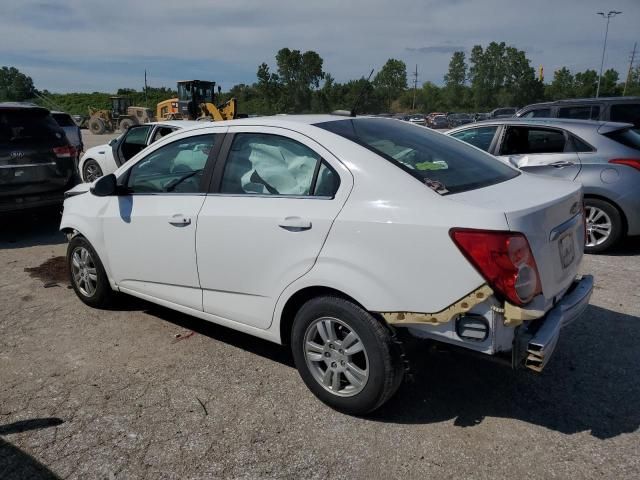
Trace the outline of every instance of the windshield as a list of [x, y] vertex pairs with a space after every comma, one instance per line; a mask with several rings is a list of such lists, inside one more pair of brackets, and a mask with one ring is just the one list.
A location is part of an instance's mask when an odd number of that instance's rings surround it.
[[353, 141], [378, 154], [436, 191], [441, 194], [456, 193], [483, 187], [508, 180], [519, 175], [518, 171], [509, 167], [493, 157], [462, 142], [438, 133], [406, 123], [373, 118], [359, 118], [331, 121], [315, 125]]
[[604, 134], [609, 138], [628, 147], [640, 150], [640, 132], [630, 128], [618, 130]]

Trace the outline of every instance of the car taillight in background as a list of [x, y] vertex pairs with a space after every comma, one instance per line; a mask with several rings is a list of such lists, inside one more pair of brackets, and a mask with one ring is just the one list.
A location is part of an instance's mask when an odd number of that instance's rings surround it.
[[69, 145], [70, 146], [66, 146], [54, 147], [53, 150], [54, 154], [59, 158], [75, 158], [76, 154], [76, 151], [74, 147]]
[[528, 242], [525, 236], [520, 233], [453, 228], [450, 232], [451, 238], [465, 256], [498, 294], [504, 297], [511, 303], [521, 306], [526, 304], [542, 291], [537, 266]]
[[640, 158], [617, 158], [615, 159], [611, 159], [608, 163], [623, 165], [625, 165], [629, 166], [638, 170], [640, 170]]

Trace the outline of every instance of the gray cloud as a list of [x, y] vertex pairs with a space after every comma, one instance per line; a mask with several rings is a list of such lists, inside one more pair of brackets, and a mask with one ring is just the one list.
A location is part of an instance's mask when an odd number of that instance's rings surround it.
[[464, 51], [465, 48], [461, 46], [445, 45], [434, 45], [432, 46], [428, 46], [415, 48], [411, 47], [407, 47], [406, 51], [419, 53], [426, 54], [436, 53], [437, 54], [448, 54], [452, 53], [456, 51]]
[[[189, 77], [202, 77], [217, 81], [226, 89], [236, 83], [253, 83], [258, 64], [265, 62], [274, 67], [276, 52], [283, 47], [302, 50], [315, 50], [323, 57], [325, 69], [339, 81], [360, 77], [372, 68], [379, 69], [388, 58], [399, 58], [412, 67], [417, 64], [421, 81], [442, 82], [452, 52], [499, 40], [526, 50], [533, 66], [543, 65], [548, 73], [564, 65], [574, 71], [599, 67], [605, 23], [594, 13], [601, 9], [601, 0], [576, 0], [561, 2], [554, 0], [484, 0], [480, 1], [402, 0], [391, 2], [380, 0], [324, 0], [320, 2], [302, 2], [298, 0], [181, 0], [109, 0], [0, 0], [0, 65], [14, 65], [32, 76], [38, 88], [56, 91], [113, 91], [120, 87], [139, 87], [144, 69], [148, 68], [152, 85], [174, 85], [176, 80]], [[615, 8], [625, 13], [611, 20], [605, 67], [624, 71], [636, 36], [640, 7], [638, 0], [617, 0]]]

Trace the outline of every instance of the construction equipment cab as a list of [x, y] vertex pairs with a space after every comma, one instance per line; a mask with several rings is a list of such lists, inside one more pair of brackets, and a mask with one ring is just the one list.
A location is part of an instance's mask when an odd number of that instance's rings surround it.
[[[178, 100], [178, 111], [182, 119], [197, 120], [206, 120], [219, 121], [237, 118], [237, 103], [235, 97], [222, 104], [216, 106], [216, 93], [215, 91], [216, 83], [211, 81], [193, 80], [177, 82]], [[218, 95], [221, 89], [218, 85]]]

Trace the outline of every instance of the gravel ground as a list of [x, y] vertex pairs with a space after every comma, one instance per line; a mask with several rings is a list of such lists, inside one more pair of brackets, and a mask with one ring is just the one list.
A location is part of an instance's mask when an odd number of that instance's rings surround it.
[[640, 292], [640, 241], [632, 238], [610, 255], [584, 257], [583, 272], [595, 274], [597, 283], [590, 307], [583, 319], [566, 328], [555, 356], [543, 374], [514, 373], [504, 367], [452, 353], [429, 351], [420, 342], [410, 345], [415, 381], [406, 383], [389, 403], [367, 419], [338, 414], [316, 400], [300, 380], [288, 352], [282, 347], [131, 298], [122, 299], [112, 311], [93, 310], [80, 302], [68, 285], [61, 258], [65, 253], [64, 237], [56, 231], [58, 219], [55, 211], [3, 219], [0, 241], [0, 479], [26, 478], [428, 478], [638, 478], [640, 474]]

